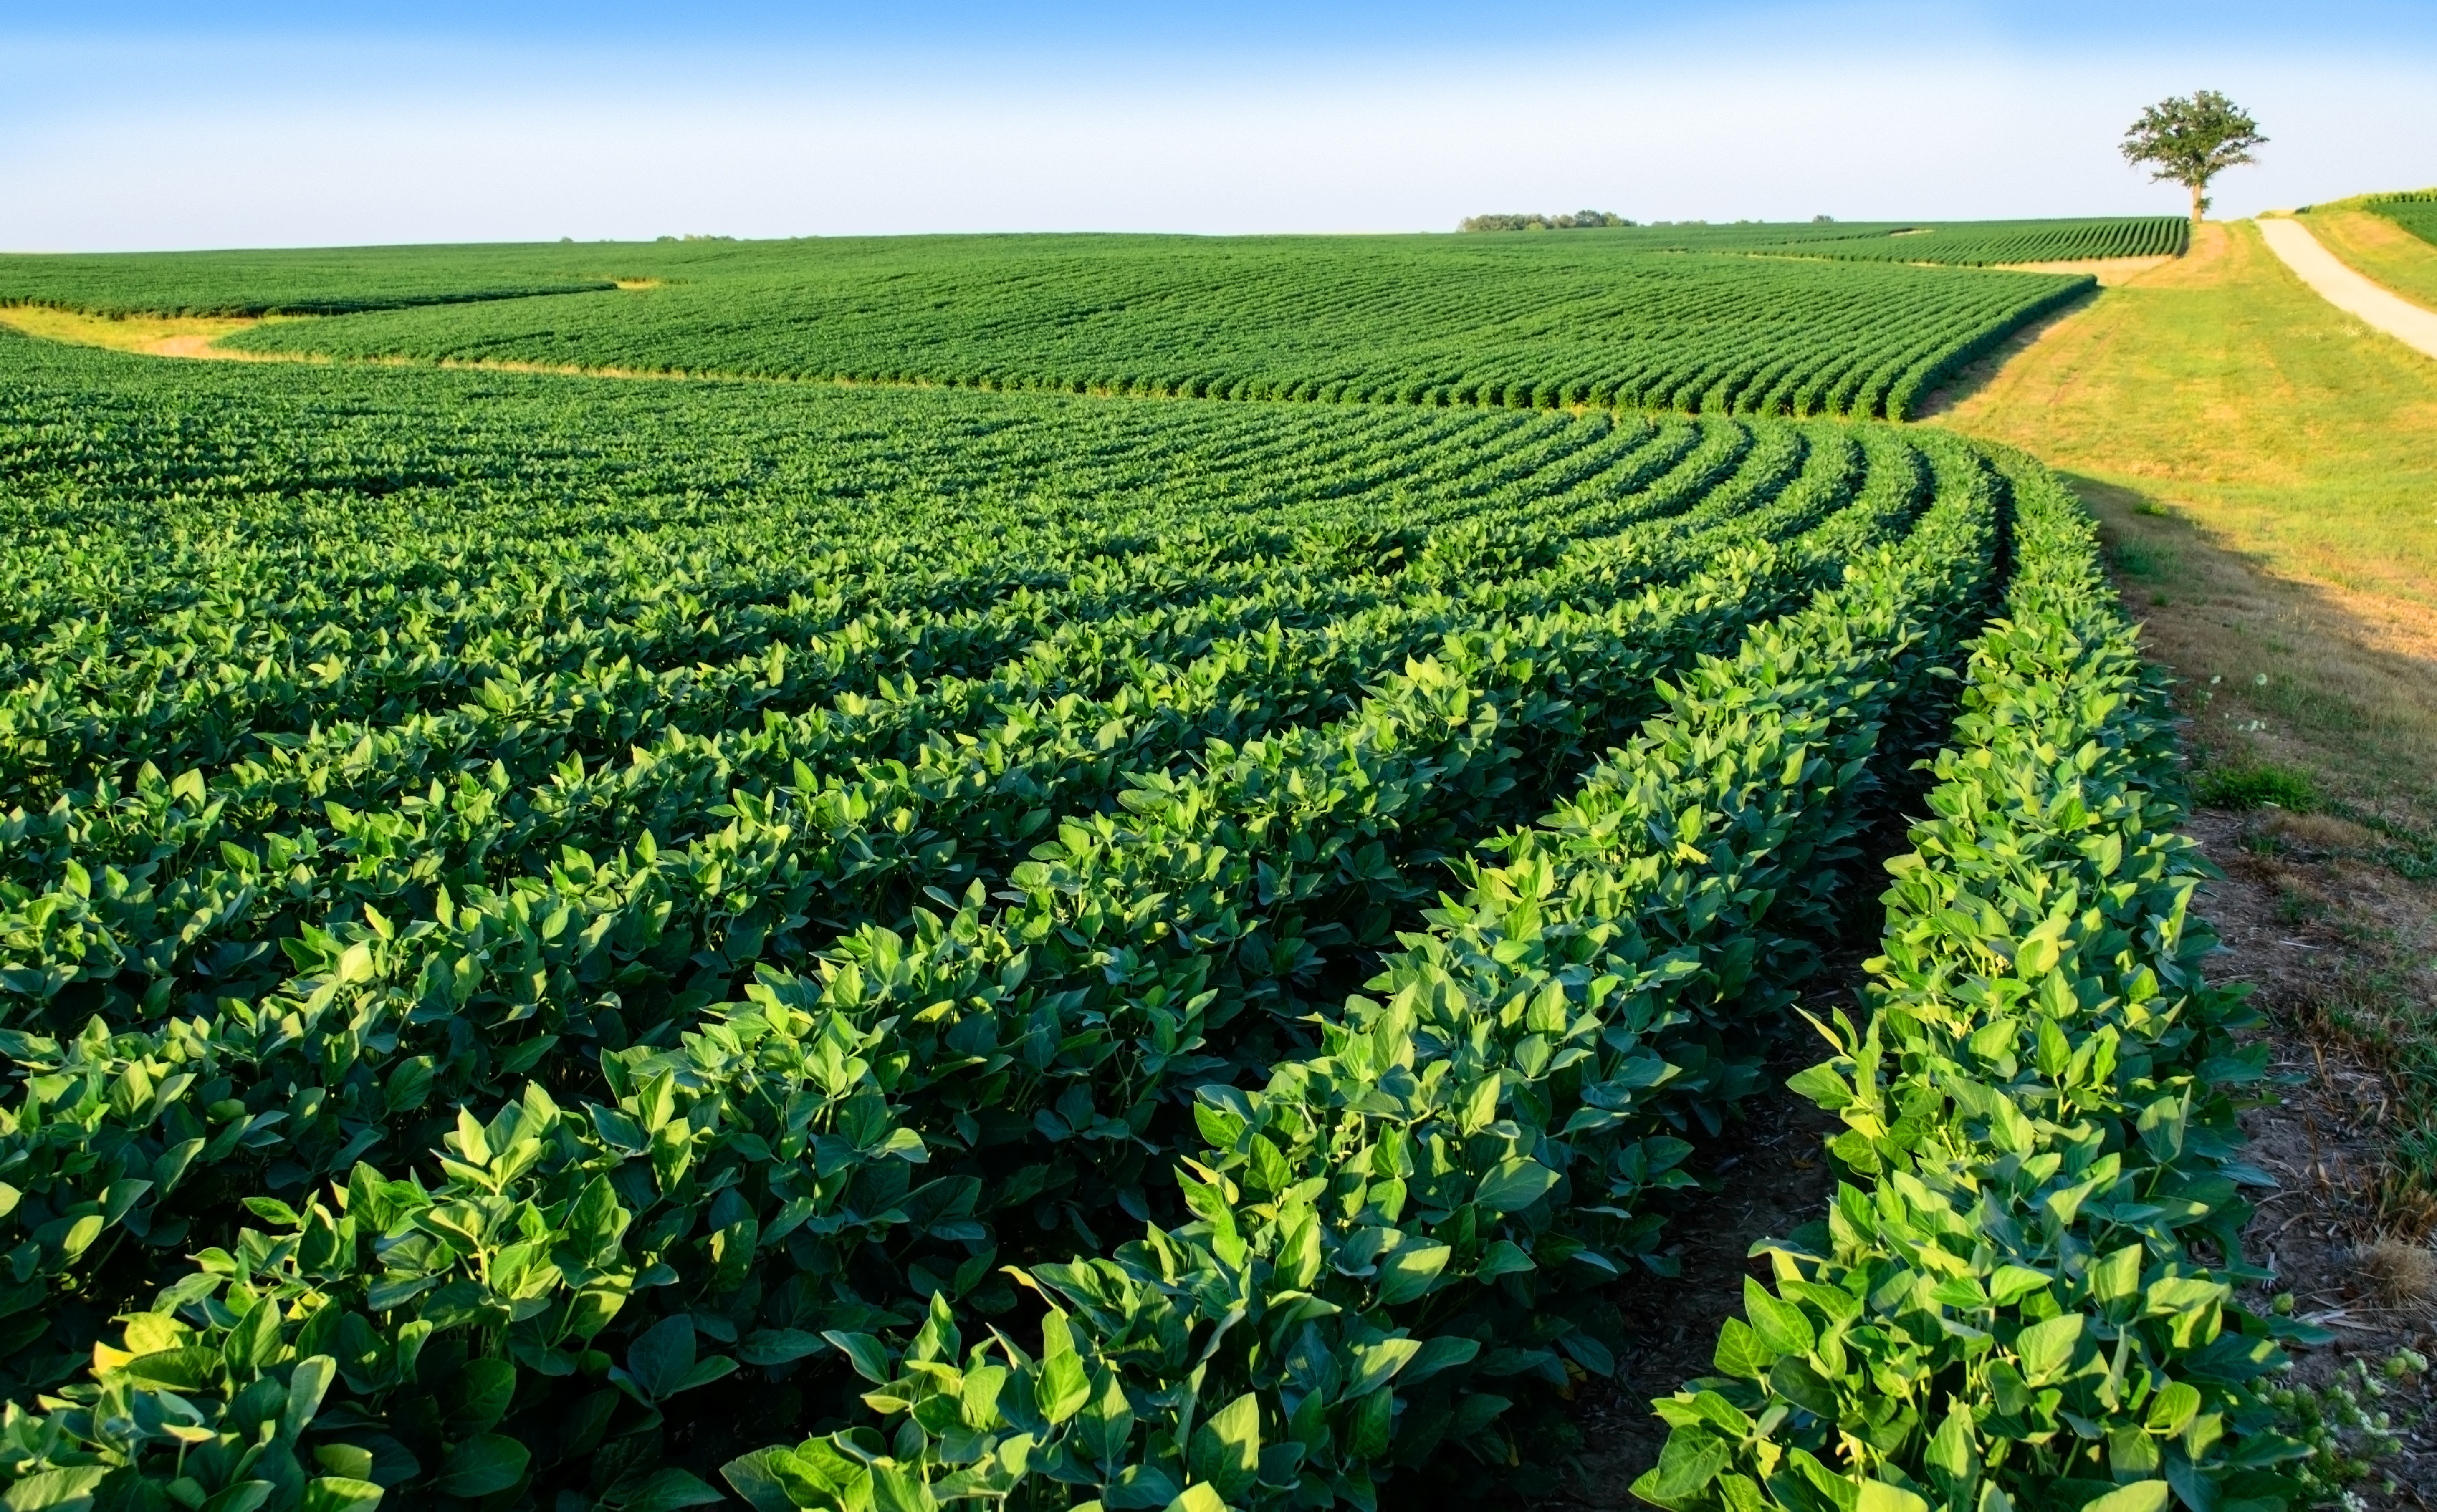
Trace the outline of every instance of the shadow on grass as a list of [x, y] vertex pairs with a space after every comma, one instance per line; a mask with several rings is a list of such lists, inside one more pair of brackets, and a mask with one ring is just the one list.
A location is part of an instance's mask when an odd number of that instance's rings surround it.
[[2142, 631], [2147, 653], [2174, 671], [2193, 757], [2202, 765], [2266, 764], [2306, 772], [2330, 807], [2387, 832], [2421, 867], [2437, 867], [2437, 659], [2394, 648], [2393, 635], [2314, 585], [2277, 576], [2256, 556], [2235, 549], [2175, 509], [2133, 489], [2079, 475], [2063, 476], [2099, 519], [2111, 573]]

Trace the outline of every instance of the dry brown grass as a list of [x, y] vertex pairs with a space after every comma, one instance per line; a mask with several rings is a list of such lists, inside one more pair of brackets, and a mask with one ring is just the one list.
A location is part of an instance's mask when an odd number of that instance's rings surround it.
[[2260, 827], [2282, 843], [2300, 852], [2321, 856], [2368, 855], [2376, 851], [2382, 844], [2381, 837], [2368, 827], [2329, 814], [2276, 812], [2266, 816]]
[[2391, 1306], [2417, 1306], [2437, 1298], [2437, 1255], [2425, 1247], [2390, 1238], [2378, 1240], [2356, 1252], [2354, 1259], [2361, 1277], [2375, 1295]]
[[38, 305], [0, 306], [0, 323], [39, 339], [156, 356], [241, 360], [254, 358], [256, 355], [216, 348], [213, 343], [233, 333], [261, 322], [257, 319], [149, 316], [104, 317]]
[[2178, 259], [2171, 256], [2142, 256], [2117, 258], [2006, 264], [1997, 266], [2008, 270], [2046, 273], [2087, 274], [2095, 276], [2103, 287], [2121, 287]]

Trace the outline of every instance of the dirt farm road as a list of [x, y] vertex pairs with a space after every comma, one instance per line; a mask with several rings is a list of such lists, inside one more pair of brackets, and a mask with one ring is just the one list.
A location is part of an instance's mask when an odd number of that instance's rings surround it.
[[2393, 293], [2338, 260], [2298, 219], [2263, 217], [2256, 223], [2270, 249], [2310, 287], [2330, 303], [2375, 328], [2393, 336], [2432, 357], [2437, 357], [2437, 314]]

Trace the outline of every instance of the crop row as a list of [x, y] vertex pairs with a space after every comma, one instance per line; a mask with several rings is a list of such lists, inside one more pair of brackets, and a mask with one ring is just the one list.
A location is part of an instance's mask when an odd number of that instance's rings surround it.
[[1517, 1397], [1567, 1388], [1570, 1371], [1614, 1368], [1598, 1289], [1637, 1262], [1663, 1268], [1651, 1198], [1686, 1181], [1674, 1126], [1750, 1086], [1747, 1053], [1814, 964], [1870, 791], [1905, 757], [1904, 704], [1931, 698], [1956, 634], [1975, 620], [1997, 524], [1990, 492], [1946, 494], [1906, 545], [1865, 560], [1841, 586], [1677, 684], [1667, 710], [1536, 826], [1510, 833], [1408, 947], [1326, 1025], [1323, 1053], [1279, 1065], [1260, 1090], [1203, 1086], [1196, 1108], [1204, 1148], [1177, 1173], [1193, 1219], [1096, 1258], [1030, 1267], [1025, 1277], [1047, 1304], [1037, 1360], [999, 1334], [966, 1350], [946, 1309], [899, 1352], [877, 1340], [837, 1335], [891, 1436], [856, 1429], [744, 1457], [726, 1469], [729, 1483], [758, 1507], [839, 1507], [893, 1495], [918, 1507], [987, 1489], [1042, 1504], [1376, 1505], [1379, 1479], [1459, 1445], [1504, 1470], [1517, 1460], [1503, 1416]]
[[2183, 255], [2189, 248], [2189, 224], [2182, 217], [2151, 217], [2099, 220], [2062, 220], [1958, 223], [1902, 228], [1829, 242], [1804, 243], [1790, 249], [1803, 254], [1848, 260], [1914, 261], [1964, 266], [2063, 262], [2107, 258]]
[[1744, 1314], [1725, 1325], [1709, 1377], [1657, 1405], [1673, 1430], [1660, 1462], [1635, 1488], [1646, 1500], [1681, 1512], [2025, 1508], [2025, 1512], [2160, 1512], [2168, 1505], [2283, 1507], [2300, 1487], [2275, 1467], [2302, 1453], [2249, 1387], [2281, 1365], [2277, 1340], [2325, 1333], [2237, 1305], [2235, 1287], [2270, 1277], [2244, 1260], [2245, 1190], [2273, 1183], [2242, 1158], [2237, 1113], [2265, 1075], [2266, 1046], [2242, 1042], [2257, 1020], [2238, 990], [2206, 985], [2200, 967], [2216, 940], [2188, 910], [2206, 865], [2183, 835], [2170, 712], [2100, 574], [2090, 522], [2059, 486], [2016, 464], [2020, 568], [2003, 618], [1974, 645], [1964, 704], [1909, 854], [1898, 858], [1869, 1019], [1828, 1031], [1837, 1054], [1793, 1082], [1847, 1125], [1828, 1147], [1846, 1178], [1826, 1219], [1767, 1246], [1773, 1283], [1747, 1282]]
[[[599, 805], [582, 802], [580, 766], [511, 823], [481, 783], [461, 783], [458, 805], [406, 803], [377, 851], [359, 843], [377, 816], [331, 812], [340, 840], [322, 855], [315, 831], [248, 830], [197, 773], [176, 784], [148, 783], [128, 802], [83, 825], [66, 803], [40, 821], [19, 814], [9, 829], [29, 875], [12, 933], [17, 988], [56, 1021], [66, 1005], [57, 991], [82, 976], [129, 982], [113, 1016], [140, 1022], [180, 1000], [206, 1006], [247, 959], [286, 962], [270, 945], [359, 914], [360, 908], [438, 912], [445, 928], [399, 966], [422, 990], [445, 982], [449, 1002], [428, 1002], [456, 1038], [465, 1014], [500, 1020], [517, 1052], [540, 1053], [533, 1030], [627, 1037], [614, 1011], [596, 1022], [572, 1005], [614, 982], [625, 1011], [684, 1012], [716, 960], [732, 975], [765, 952], [786, 953], [811, 909], [823, 917], [896, 916], [890, 895], [973, 877], [997, 881], [1052, 811], [1119, 813], [1115, 799], [1157, 780], [1191, 725], [1086, 714], [1081, 720], [1004, 721], [969, 747], [929, 742], [916, 767], [871, 762], [822, 785], [784, 737], [739, 754], [673, 737], [657, 760], [598, 778]], [[1719, 569], [1678, 589], [1622, 595], [1607, 608], [1488, 618], [1446, 632], [1439, 654], [1473, 677], [1448, 693], [1523, 698], [1534, 714], [1515, 746], [1474, 752], [1472, 780], [1496, 779], [1486, 797], [1541, 781], [1633, 713], [1651, 673], [1699, 650], [1740, 616], [1768, 612], [1818, 562], [1833, 567], [1834, 543], [1901, 525], [1915, 483], [1900, 470], [1806, 542], [1806, 554], [1725, 556]], [[1394, 678], [1346, 720], [1315, 728], [1282, 725], [1241, 751], [1254, 807], [1300, 763], [1324, 778], [1341, 742], [1399, 705], [1447, 681], [1429, 667]], [[1401, 772], [1416, 811], [1379, 817], [1365, 792], [1345, 821], [1399, 848], [1446, 773], [1433, 766], [1488, 734], [1448, 714], [1441, 745], [1392, 751], [1372, 763], [1366, 786]], [[628, 854], [637, 806], [670, 817], [668, 843], [643, 829], [642, 855]], [[135, 887], [109, 862], [131, 855], [181, 861], [162, 873], [135, 865]], [[1272, 840], [1308, 843], [1327, 831], [1316, 818]], [[609, 931], [639, 906], [650, 915], [640, 938]], [[1786, 501], [1799, 517], [1832, 503], [1814, 491]], [[550, 911], [539, 946], [521, 923], [536, 907]], [[376, 863], [385, 857], [422, 888], [399, 888]], [[618, 848], [597, 865], [570, 838]], [[745, 840], [753, 841], [750, 870], [728, 869]], [[554, 973], [514, 965], [538, 949]], [[657, 785], [669, 791], [645, 808], [635, 793]], [[481, 1056], [449, 1071], [480, 1074]], [[527, 1023], [546, 997], [549, 1017]]]
[[1151, 253], [1083, 245], [993, 255], [812, 260], [646, 288], [387, 312], [255, 327], [230, 341], [254, 353], [529, 364], [584, 369], [1137, 395], [1505, 408], [1618, 407], [1714, 413], [1901, 415], [1956, 361], [2089, 287], [2085, 278], [1660, 252], [1598, 242], [1568, 253], [1522, 251], [1502, 238], [1466, 237], [1450, 246], [1361, 241], [1215, 243]]
[[[648, 832], [667, 872], [686, 870], [688, 849], [724, 832], [743, 793], [793, 833], [772, 864], [808, 867], [818, 918], [893, 917], [889, 902], [918, 885], [953, 888], [1003, 876], [1017, 845], [1053, 811], [1081, 814], [1112, 810], [1127, 787], [1207, 756], [1212, 740], [1236, 744], [1324, 721], [1349, 683], [1464, 635], [1517, 636], [1540, 650], [1527, 673], [1587, 714], [1606, 669], [1593, 658], [1617, 611], [1577, 605], [1586, 597], [1633, 603], [1638, 582], [1674, 580], [1735, 546], [1834, 513], [1850, 477], [1840, 451], [1805, 478], [1783, 466], [1775, 502], [1619, 572], [1553, 571], [1464, 606], [1434, 602], [1421, 615], [1369, 615], [1346, 633], [1323, 636], [1263, 632], [1122, 685], [1109, 699], [1029, 694], [1023, 685], [1045, 658], [1026, 658], [983, 699], [910, 694], [891, 703], [763, 721], [753, 729], [707, 737], [669, 728], [624, 764], [587, 767], [581, 754], [534, 763], [499, 749], [497, 721], [468, 721], [462, 743], [443, 746], [430, 723], [412, 744], [371, 734], [324, 753], [349, 765], [311, 775], [254, 762], [175, 785], [153, 777], [124, 796], [104, 791], [9, 823], [20, 987], [58, 1014], [92, 990], [56, 999], [78, 982], [114, 985], [120, 1003], [162, 991], [225, 992], [238, 964], [302, 922], [428, 907], [441, 887], [465, 899], [546, 878], [569, 853], [608, 854]], [[1740, 600], [1757, 608], [1784, 598], [1815, 561], [1833, 565], [1836, 531], [1822, 531], [1750, 584]], [[1674, 626], [1662, 612], [1636, 654], [1684, 655], [1703, 645], [1704, 618]], [[679, 908], [676, 935], [707, 945], [717, 927]], [[1723, 488], [1701, 507], [1759, 503], [1749, 489]], [[1890, 506], [1867, 497], [1850, 520], [1875, 519]], [[1899, 510], [1912, 475], [1887, 474]], [[531, 787], [517, 788], [509, 760], [531, 769]]]
[[[1244, 1086], [1325, 1049], [1330, 1018], [1482, 838], [1542, 815], [1610, 750], [1716, 675], [1702, 653], [1739, 641], [1791, 676], [1805, 636], [1872, 622], [1840, 575], [1898, 542], [1911, 571], [1865, 577], [1964, 614], [1987, 570], [1992, 475], [1962, 443], [1839, 427], [1151, 406], [723, 388], [608, 391], [590, 425], [525, 440], [570, 383], [424, 373], [160, 370], [130, 359], [25, 356], [9, 373], [11, 566], [39, 585], [43, 556], [135, 582], [55, 650], [32, 624], [8, 641], [27, 687], [84, 712], [14, 748], [5, 829], [9, 1093], [0, 1114], [8, 1473], [67, 1495], [115, 1454], [244, 1503], [357, 1505], [386, 1485], [422, 1501], [558, 1488], [610, 1505], [679, 1504], [722, 1460], [856, 1402], [828, 1331], [906, 1344], [937, 1294], [964, 1329], [1026, 1309], [994, 1263], [1097, 1253], [1131, 1223], [1187, 1220], [1174, 1160], [1202, 1140], [1193, 1087]], [[345, 678], [254, 678], [219, 759], [166, 775], [113, 733], [155, 713], [114, 657], [169, 669], [328, 652], [316, 613], [360, 656], [410, 624], [430, 648], [522, 635], [572, 633], [657, 562], [691, 571], [694, 606], [622, 634], [620, 655], [671, 672], [759, 647], [683, 638], [787, 574], [794, 521], [747, 489], [723, 513], [714, 495], [745, 461], [797, 485], [771, 448], [792, 429], [818, 443], [816, 478], [922, 478], [927, 456], [993, 443], [1078, 495], [1023, 494], [1056, 552], [1012, 565], [982, 549], [934, 573], [886, 537], [911, 528], [963, 545], [954, 495], [920, 500], [860, 559], [833, 542], [889, 495], [839, 490], [832, 536], [806, 530], [848, 616], [887, 603], [866, 645], [939, 616], [974, 632], [967, 663], [876, 677], [850, 654], [745, 719], [644, 684], [619, 727], [568, 650], [521, 651], [519, 686], [419, 700], [410, 671], [464, 681], [438, 650], [401, 661], [377, 697]], [[1223, 532], [1245, 575], [1190, 604], [1184, 562], [1125, 575], [1194, 521], [1141, 478], [1193, 464], [1196, 433], [1245, 480]], [[1782, 802], [1810, 808], [1809, 919], [1872, 769], [1839, 759]], [[1676, 1054], [1679, 1117], [1715, 1116], [1751, 1074], [1709, 1022]], [[1730, 995], [1774, 1003], [1810, 957], [1794, 942], [1722, 957]], [[617, 485], [638, 477], [665, 492], [672, 533], [736, 528], [693, 549], [644, 546], [649, 522]], [[581, 584], [525, 616], [490, 580]], [[209, 698], [184, 700], [142, 739], [188, 739]], [[1003, 601], [1030, 627], [1007, 655], [979, 639]], [[1875, 731], [1875, 704], [1847, 677], [1832, 717]], [[494, 544], [484, 524], [523, 511], [540, 527]], [[1898, 700], [1918, 747], [1932, 702]], [[581, 577], [605, 548], [639, 564]]]
[[[669, 1404], [747, 1366], [836, 1398], [850, 1367], [886, 1368], [891, 1336], [917, 1352], [1016, 1305], [992, 1265], [1136, 1216], [1179, 1223], [1208, 1201], [1196, 1178], [1174, 1183], [1166, 1155], [1210, 1137], [1224, 1080], [1404, 1033], [1307, 1023], [1254, 990], [1292, 963], [1257, 938], [1312, 937], [1292, 916], [1349, 918], [1363, 901], [1415, 895], [1400, 870], [1459, 837], [1511, 827], [1514, 787], [1527, 747], [1588, 717], [1595, 667], [1620, 719], [1646, 706], [1656, 615], [1726, 604], [1769, 554], [1751, 550], [1723, 577], [1644, 597], [1572, 657], [1549, 645], [1526, 662], [1513, 634], [1464, 637], [1382, 685], [1342, 728], [1256, 742], [1193, 776], [1145, 781], [1114, 815], [1061, 825], [991, 911], [981, 888], [903, 931], [866, 927], [821, 953], [818, 982], [766, 967], [743, 1001], [704, 1003], [676, 1041], [603, 1053], [591, 1099], [570, 1115], [565, 1080], [536, 1057], [500, 1057], [461, 1104], [436, 1173], [412, 1183], [383, 1176], [312, 1124], [411, 1115], [431, 1086], [406, 1051], [482, 1034], [461, 1011], [428, 1014], [435, 945], [465, 914], [332, 930], [282, 998], [137, 1034], [9, 1037], [11, 1055], [37, 1073], [10, 1115], [12, 1154], [37, 1271], [102, 1280], [124, 1240], [194, 1243], [179, 1221], [244, 1202], [270, 1227], [235, 1234], [93, 1357], [97, 1377], [43, 1420], [16, 1419], [14, 1473], [65, 1491], [184, 1471], [202, 1494], [359, 1505], [386, 1483], [469, 1502], [544, 1478], [612, 1505], [684, 1505], [714, 1494], [665, 1452], [672, 1411], [697, 1446], [755, 1429], [749, 1396], [701, 1416]], [[1803, 973], [1870, 775], [1878, 728], [1936, 664], [1935, 646], [1972, 617], [1995, 541], [1991, 475], [1958, 443], [1927, 443], [1939, 498], [1897, 552], [1866, 548], [1911, 513], [1897, 495], [1850, 527], [1860, 574], [1727, 661], [1689, 664], [1661, 718], [1554, 820], [1587, 918], [1656, 866], [1642, 924], [1609, 942], [1620, 965], [1637, 955], [1638, 1028], [1662, 1036], [1685, 1001], [1710, 1010], [1678, 1056], [1692, 1101], [1729, 1099], [1749, 1070], [1690, 1054], [1744, 1007], [1764, 1011]], [[1549, 1095], [1519, 1076], [1505, 1103], [1492, 1080], [1481, 1139], [1511, 1147], [1468, 1222], [1540, 1201]], [[1096, 1336], [1088, 1387], [1104, 1462], [1142, 1497], [1167, 1472], [1129, 1447], [1136, 1407], [1106, 1373], [1116, 1346]], [[1394, 1241], [1404, 1182], [1383, 1170], [1376, 1197], [1333, 1204], [1340, 1261]], [[1597, 1018], [1571, 1028], [1605, 1048], [1620, 1098], [1657, 1061], [1603, 1038]], [[1312, 1470], [1358, 1486], [1377, 1453], [1350, 1425], [1343, 1468], [1317, 1443]], [[1560, 1070], [1536, 1025], [1514, 1017], [1526, 1075]], [[338, 1185], [257, 1186], [301, 1156]], [[1508, 1273], [1564, 1258], [1483, 1237]], [[1639, 1155], [1619, 1151], [1597, 1177], [1628, 1197]], [[1602, 1005], [1618, 983], [1570, 968], [1556, 974]], [[1399, 1272], [1429, 1287], [1430, 1244], [1417, 1238]], [[1787, 937], [1747, 929], [1780, 890]], [[1306, 1128], [1295, 1161], [1335, 1159], [1326, 1134]], [[1499, 877], [1548, 867], [1520, 838]], [[1693, 644], [1733, 638], [1734, 618], [1709, 623]], [[1636, 1223], [1599, 1242], [1627, 1259]], [[1688, 928], [1715, 950], [1664, 938]]]
[[[1678, 461], [1697, 475], [1742, 433], [1624, 421], [1366, 414], [1273, 424], [1235, 414], [728, 390], [675, 395], [613, 391], [573, 404], [572, 385], [516, 387], [297, 373], [217, 384], [12, 341], [6, 480], [19, 550], [7, 563], [9, 775], [79, 786], [145, 759], [168, 769], [259, 755], [312, 725], [383, 724], [554, 681], [580, 702], [701, 705], [700, 717], [751, 722], [773, 698], [827, 698], [805, 679], [845, 679], [867, 696], [903, 677], [979, 676], [1043, 639], [1111, 628], [1147, 647], [1279, 618], [1288, 626], [1544, 563], [1574, 538], [1617, 529]], [[1167, 629], [1125, 620], [1168, 614]]]
[[[1556, 698], [1597, 685], [1597, 652], [1642, 590], [1674, 584], [1743, 547], [1797, 539], [1734, 600], [1762, 614], [1853, 543], [1901, 519], [1924, 478], [1908, 448], [1874, 437], [1866, 450], [1839, 430], [1597, 424], [1525, 428], [1523, 483], [1489, 531], [1468, 522], [1421, 546], [1414, 569], [1265, 583], [1252, 600], [1189, 619], [1172, 606], [1046, 627], [1027, 617], [965, 677], [933, 664], [928, 684], [868, 667], [878, 632], [789, 660], [751, 647], [734, 681], [698, 665], [667, 681], [590, 676], [595, 658], [552, 677], [485, 678], [462, 706], [370, 720], [349, 678], [302, 678], [290, 664], [236, 687], [215, 676], [171, 711], [246, 712], [259, 725], [225, 763], [178, 773], [91, 756], [173, 748], [187, 727], [162, 719], [161, 643], [178, 666], [195, 665], [192, 618], [132, 616], [114, 643], [53, 664], [87, 681], [118, 659], [148, 667], [132, 706], [90, 697], [65, 720], [56, 682], [32, 681], [9, 700], [19, 739], [9, 777], [33, 803], [6, 823], [0, 875], [11, 993], [48, 1022], [69, 1026], [93, 1010], [124, 1024], [272, 989], [289, 965], [277, 942], [361, 910], [419, 916], [438, 901], [555, 895], [570, 863], [599, 889], [631, 863], [610, 860], [647, 836], [659, 878], [710, 871], [744, 801], [784, 835], [766, 860], [800, 884], [798, 928], [894, 920], [922, 889], [996, 881], [1052, 815], [1112, 812], [1130, 782], [1202, 760], [1205, 748], [1341, 721], [1383, 672], [1457, 634], [1520, 635]], [[773, 923], [734, 903], [714, 879], [651, 930], [653, 965], [619, 958], [622, 1015], [688, 990], [707, 948], [728, 952]], [[293, 611], [235, 593], [223, 604], [239, 634]], [[1510, 553], [1496, 530], [1534, 531], [1570, 519], [1587, 533]], [[1688, 621], [1635, 652], [1680, 657], [1703, 647], [1701, 621]], [[402, 669], [447, 680], [448, 658], [417, 654]], [[868, 396], [885, 405], [938, 406], [923, 396]], [[1462, 568], [1455, 592], [1433, 570]], [[1563, 739], [1597, 740], [1597, 722]]]

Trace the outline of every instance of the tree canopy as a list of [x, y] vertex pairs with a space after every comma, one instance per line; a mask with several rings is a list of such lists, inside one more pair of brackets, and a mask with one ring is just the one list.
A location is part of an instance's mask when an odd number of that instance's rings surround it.
[[1636, 221], [1609, 213], [1593, 210], [1584, 210], [1570, 215], [1561, 214], [1553, 217], [1540, 214], [1488, 214], [1470, 217], [1462, 221], [1459, 230], [1466, 232], [1544, 230], [1634, 226]]
[[2225, 168], [2256, 162], [2252, 149], [2268, 142], [2252, 116], [2218, 91], [2200, 90], [2188, 96], [2174, 96], [2147, 108], [2128, 130], [2121, 148], [2129, 163], [2151, 165], [2153, 181], [2181, 183], [2192, 193], [2192, 219], [2197, 223], [2211, 202], [2205, 192], [2210, 182]]

